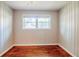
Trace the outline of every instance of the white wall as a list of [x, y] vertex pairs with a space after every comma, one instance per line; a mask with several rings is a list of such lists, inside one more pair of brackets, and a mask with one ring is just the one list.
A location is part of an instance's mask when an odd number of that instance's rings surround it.
[[1, 4], [2, 5], [0, 1], [0, 54], [1, 52], [1, 11], [2, 13], [1, 9], [2, 10]]
[[12, 33], [12, 25], [13, 27], [12, 22], [12, 12], [11, 8], [7, 6], [7, 5], [2, 2], [0, 2], [0, 53], [2, 53], [6, 50], [13, 44]]
[[[77, 37], [77, 30], [76, 32], [77, 28], [78, 21], [77, 23], [77, 20], [79, 20], [79, 3], [77, 2], [72, 2], [68, 4], [66, 6], [60, 10], [60, 24], [59, 29], [60, 27], [60, 32], [59, 39], [60, 37], [59, 42], [59, 44], [69, 51], [70, 53], [76, 56], [79, 56], [77, 53], [79, 52], [79, 50], [77, 51], [78, 46], [77, 46], [79, 43], [77, 45], [77, 38], [79, 40]], [[79, 41], [78, 40], [78, 42], [79, 42]], [[79, 26], [79, 25], [78, 25], [78, 26]]]
[[[53, 11], [25, 11], [17, 10], [15, 11], [14, 12], [14, 35], [15, 39], [14, 37], [15, 41], [15, 44], [53, 44], [57, 43], [58, 37], [58, 13], [55, 11], [51, 12]], [[29, 30], [25, 29], [24, 31], [22, 28], [22, 16], [26, 14], [27, 15], [31, 14], [32, 15], [50, 15], [52, 19], [51, 20], [51, 29], [34, 29], [30, 30], [32, 29]]]
[[75, 17], [76, 21], [75, 20], [76, 24], [76, 33], [75, 38], [76, 36], [75, 40], [76, 38], [75, 45], [75, 52], [76, 56], [78, 56], [79, 58], [79, 2], [77, 2], [76, 5], [75, 9], [76, 9]]

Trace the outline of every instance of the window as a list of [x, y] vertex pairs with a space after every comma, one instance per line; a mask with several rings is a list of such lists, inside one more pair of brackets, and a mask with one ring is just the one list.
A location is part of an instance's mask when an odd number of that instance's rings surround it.
[[31, 29], [36, 28], [36, 19], [33, 17], [25, 17], [23, 20], [23, 28], [26, 29]]
[[24, 17], [23, 20], [23, 29], [49, 29], [50, 27], [50, 17]]

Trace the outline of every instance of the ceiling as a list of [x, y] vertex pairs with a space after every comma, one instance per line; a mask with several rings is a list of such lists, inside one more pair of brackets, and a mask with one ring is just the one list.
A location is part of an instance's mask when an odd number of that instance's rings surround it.
[[6, 1], [5, 3], [7, 4], [12, 8], [16, 10], [58, 10], [63, 7], [66, 3], [67, 3], [69, 2], [61, 1]]

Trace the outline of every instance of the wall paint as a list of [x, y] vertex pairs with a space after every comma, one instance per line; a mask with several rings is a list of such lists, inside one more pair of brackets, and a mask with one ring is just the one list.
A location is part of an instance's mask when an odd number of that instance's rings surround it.
[[[15, 44], [53, 44], [57, 43], [58, 37], [58, 12], [54, 11], [55, 12], [49, 11], [25, 11], [17, 10], [15, 11], [14, 12], [14, 35], [15, 39], [14, 37], [15, 41]], [[29, 30], [25, 29], [27, 30], [23, 30], [22, 27], [22, 16], [24, 15], [50, 15], [52, 19], [51, 20], [51, 29], [33, 29], [31, 30], [32, 29]]]
[[[70, 3], [65, 6], [65, 7], [60, 10], [60, 22], [59, 20], [60, 26], [59, 25], [60, 31], [59, 29], [60, 33], [59, 38], [60, 38], [59, 40], [59, 44], [65, 48], [74, 55], [77, 56], [79, 56], [78, 54], [79, 50], [78, 49], [78, 45], [79, 43], [77, 45], [77, 40], [79, 42], [78, 40], [79, 40], [77, 37], [77, 32], [78, 34], [77, 30], [77, 26], [78, 22], [76, 21], [79, 20], [79, 3], [77, 2], [70, 2]], [[79, 25], [78, 25], [78, 26], [79, 26]]]
[[2, 38], [1, 32], [2, 34], [1, 29], [1, 20], [2, 16], [1, 18], [2, 6], [1, 5], [2, 5], [0, 1], [0, 52], [1, 54], [1, 45], [2, 47], [1, 42], [1, 36]]
[[6, 5], [5, 3], [1, 2], [0, 3], [0, 53], [2, 53], [12, 45], [13, 45], [12, 32], [12, 25], [13, 27], [12, 22], [12, 12], [11, 8]]
[[75, 11], [76, 9], [75, 17], [76, 21], [75, 22], [76, 26], [75, 24], [76, 28], [75, 26], [76, 29], [75, 34], [76, 32], [75, 38], [76, 36], [75, 40], [76, 38], [75, 45], [75, 53], [79, 58], [79, 2], [77, 2], [76, 4]]

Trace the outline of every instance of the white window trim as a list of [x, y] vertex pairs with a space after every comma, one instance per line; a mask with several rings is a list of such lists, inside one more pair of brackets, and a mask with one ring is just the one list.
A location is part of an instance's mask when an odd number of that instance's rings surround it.
[[[50, 19], [49, 24], [49, 28], [38, 28], [37, 24], [36, 27], [37, 28], [24, 28], [23, 23], [23, 19], [22, 22], [22, 29], [26, 30], [30, 29], [29, 30], [33, 29], [32, 30], [34, 29], [35, 31], [35, 29], [42, 30], [40, 29], [45, 30], [43, 29], [47, 30], [45, 29], [51, 29], [51, 15], [46, 15], [42, 16], [44, 15], [40, 16], [40, 15], [35, 16], [34, 14], [34, 16], [30, 15], [32, 16], [28, 15], [24, 15], [23, 14], [22, 19], [25, 17], [49, 17]], [[36, 21], [36, 23], [37, 23], [37, 22]]]

